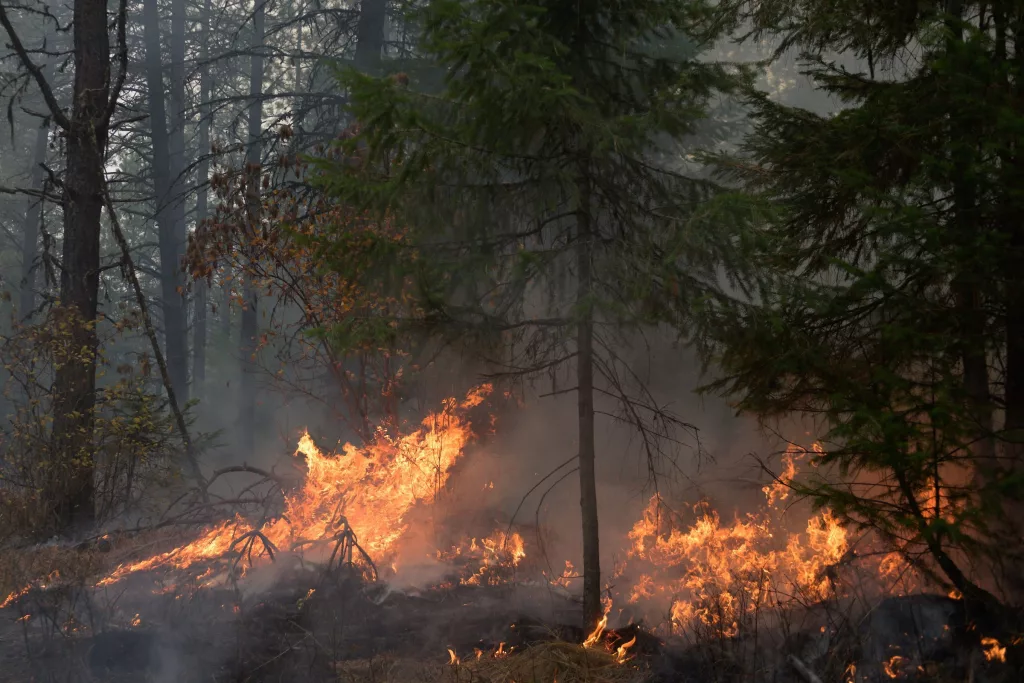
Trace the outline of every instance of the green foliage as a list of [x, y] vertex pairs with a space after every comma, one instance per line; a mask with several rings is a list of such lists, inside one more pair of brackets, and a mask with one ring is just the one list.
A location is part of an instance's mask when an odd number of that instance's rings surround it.
[[[736, 66], [697, 59], [719, 34], [712, 3], [675, 0], [594, 3], [440, 0], [427, 4], [415, 18], [423, 30], [421, 49], [446, 71], [441, 93], [422, 92], [404, 73], [381, 80], [351, 71], [341, 73], [359, 133], [340, 143], [343, 162], [320, 161], [322, 188], [341, 201], [385, 215], [410, 231], [400, 249], [387, 255], [414, 281], [422, 315], [400, 322], [450, 331], [464, 341], [490, 339], [504, 331], [529, 328], [527, 346], [551, 348], [582, 313], [623, 329], [666, 322], [681, 324], [706, 290], [715, 289], [720, 263], [736, 266], [738, 244], [728, 232], [743, 206], [691, 168], [683, 154], [718, 141], [701, 123], [713, 98], [737, 91], [751, 74]], [[599, 238], [592, 254], [597, 285], [589, 300], [574, 305], [566, 300], [576, 215], [584, 190], [590, 195]], [[347, 236], [342, 228], [317, 236], [327, 269], [350, 273], [361, 254], [341, 247]], [[523, 308], [531, 297], [547, 298], [543, 313]]]
[[[71, 478], [69, 473], [85, 465], [96, 470], [96, 503], [99, 520], [138, 506], [147, 486], [157, 483], [164, 485], [179, 478], [176, 467], [179, 436], [154, 370], [144, 353], [136, 363], [124, 363], [114, 366], [102, 355], [99, 359], [99, 380], [93, 434], [82, 442], [96, 445], [89, 449], [88, 462], [70, 462], [57, 450], [53, 438], [53, 375], [62, 364], [85, 362], [88, 350], [71, 346], [73, 322], [58, 308], [49, 317], [33, 325], [19, 326], [1, 343], [0, 356], [5, 377], [4, 398], [12, 410], [0, 431], [0, 447], [4, 454], [0, 478], [0, 517], [8, 526], [7, 531], [22, 534], [46, 533], [52, 529], [51, 507], [59, 497], [60, 486]], [[110, 346], [135, 324], [129, 317], [115, 328], [102, 348]]]
[[[758, 191], [755, 198], [777, 214], [761, 226], [755, 257], [763, 268], [756, 298], [714, 301], [704, 318], [706, 350], [718, 359], [725, 373], [710, 388], [738, 397], [738, 408], [767, 417], [802, 411], [823, 421], [828, 448], [817, 458], [821, 475], [802, 490], [857, 524], [877, 530], [910, 558], [940, 571], [942, 579], [973, 598], [990, 599], [978, 586], [998, 586], [1003, 598], [1020, 589], [1001, 581], [1020, 581], [1021, 544], [1015, 514], [1024, 498], [1019, 440], [1013, 433], [1022, 416], [1019, 310], [1024, 272], [1024, 244], [1018, 224], [1021, 206], [1019, 146], [1024, 117], [1019, 98], [1020, 63], [1008, 57], [996, 27], [961, 22], [925, 2], [919, 14], [874, 16], [868, 32], [864, 7], [811, 1], [786, 14], [787, 39], [806, 49], [803, 65], [818, 85], [846, 103], [833, 117], [780, 105], [763, 94], [752, 98], [756, 126], [740, 159], [720, 159], [721, 170]], [[852, 73], [826, 60], [824, 50], [848, 48], [872, 58], [869, 73]], [[782, 20], [769, 2], [749, 17], [760, 30]]]

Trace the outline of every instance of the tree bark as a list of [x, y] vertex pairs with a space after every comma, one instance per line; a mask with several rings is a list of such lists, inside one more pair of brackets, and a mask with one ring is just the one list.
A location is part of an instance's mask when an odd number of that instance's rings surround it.
[[593, 371], [593, 320], [592, 305], [593, 281], [591, 265], [593, 238], [589, 187], [585, 178], [581, 183], [580, 204], [577, 213], [577, 241], [576, 250], [578, 277], [577, 304], [579, 319], [577, 333], [577, 391], [578, 397], [579, 479], [581, 495], [583, 554], [583, 606], [584, 628], [591, 631], [603, 615], [601, 600], [601, 580], [598, 514], [595, 467], [596, 458]]
[[371, 71], [379, 65], [382, 58], [386, 17], [386, 0], [362, 0], [360, 7], [360, 12], [356, 34], [357, 42], [354, 60], [356, 68], [365, 71]]
[[[246, 204], [247, 226], [250, 240], [255, 238], [261, 233], [260, 218], [261, 144], [262, 126], [263, 52], [266, 0], [256, 0], [253, 23], [252, 53], [250, 67], [250, 103], [248, 115], [248, 136], [246, 160]], [[258, 294], [251, 277], [247, 275], [244, 282], [244, 307], [241, 314], [240, 338], [241, 372], [238, 425], [240, 432], [240, 445], [244, 452], [251, 453], [254, 447], [256, 392], [255, 374], [257, 369], [254, 357], [257, 349], [258, 319]]]
[[182, 265], [187, 239], [186, 197], [188, 193], [187, 172], [185, 158], [185, 128], [187, 121], [185, 94], [186, 14], [185, 0], [171, 0], [171, 33], [168, 101], [170, 106], [169, 151], [169, 173], [171, 182], [168, 192], [174, 254], [172, 260], [162, 268], [170, 286], [173, 282], [173, 292], [168, 285], [168, 295], [177, 307], [173, 312], [176, 317], [173, 326], [165, 325], [165, 335], [174, 335], [173, 344], [168, 343], [168, 368], [180, 405], [184, 407], [189, 398], [188, 347], [188, 323], [185, 273]]
[[152, 180], [156, 202], [155, 217], [158, 229], [162, 314], [166, 359], [174, 392], [184, 404], [187, 398], [186, 340], [181, 270], [180, 266], [184, 243], [184, 213], [180, 189], [172, 163], [163, 74], [159, 9], [157, 0], [145, 0], [143, 10], [147, 81], [152, 148]]
[[[203, 14], [203, 39], [201, 53], [200, 95], [198, 156], [200, 160], [198, 165], [196, 183], [198, 187], [196, 210], [196, 227], [201, 226], [208, 217], [209, 177], [210, 133], [213, 115], [209, 100], [211, 89], [210, 72], [208, 63], [210, 27], [212, 0], [205, 0]], [[193, 333], [193, 366], [192, 379], [194, 396], [201, 396], [205, 381], [208, 309], [206, 280], [200, 279], [195, 284], [194, 305], [195, 319]]]
[[[40, 197], [27, 197], [22, 234], [22, 262], [18, 317], [24, 321], [35, 310], [35, 287], [37, 280], [35, 273], [35, 262], [38, 255], [39, 229], [44, 200]], [[30, 187], [34, 190], [42, 190], [46, 176], [43, 166], [46, 160], [46, 154], [49, 136], [49, 121], [45, 120], [37, 130], [33, 156], [33, 164], [30, 175]]]
[[55, 374], [52, 440], [54, 450], [65, 472], [52, 495], [55, 518], [60, 528], [70, 531], [89, 526], [94, 522], [94, 425], [95, 389], [98, 342], [95, 327], [98, 310], [98, 297], [103, 174], [107, 135], [107, 112], [111, 69], [106, 0], [76, 0], [73, 11], [73, 46], [75, 69], [71, 117], [67, 123], [66, 168], [62, 198], [64, 222], [60, 300], [77, 361], [62, 364]]

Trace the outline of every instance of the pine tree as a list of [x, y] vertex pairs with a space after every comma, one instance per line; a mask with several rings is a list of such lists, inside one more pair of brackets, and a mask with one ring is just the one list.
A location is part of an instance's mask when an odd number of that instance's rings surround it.
[[[680, 425], [643, 390], [639, 376], [618, 355], [628, 333], [663, 323], [683, 324], [690, 304], [713, 286], [732, 243], [719, 238], [717, 187], [690, 167], [684, 157], [688, 147], [719, 132], [701, 125], [712, 98], [735, 90], [749, 74], [738, 68], [698, 59], [720, 34], [714, 3], [697, 0], [477, 0], [433, 0], [415, 19], [423, 29], [421, 49], [446, 72], [443, 88], [426, 93], [404, 73], [380, 80], [350, 72], [343, 76], [359, 134], [342, 144], [348, 157], [342, 166], [326, 166], [323, 185], [341, 201], [383, 212], [406, 232], [402, 242], [357, 243], [330, 232], [321, 244], [328, 269], [356, 273], [355, 264], [373, 260], [397, 266], [395, 276], [418, 287], [417, 317], [404, 320], [487, 351], [499, 379], [551, 374], [554, 393], [576, 392], [578, 403], [578, 460], [583, 526], [584, 620], [591, 627], [602, 615], [595, 463], [595, 394], [615, 397], [626, 420], [640, 429], [649, 458], [655, 458], [658, 439]], [[555, 378], [572, 371], [574, 385], [559, 387]], [[381, 320], [375, 330], [393, 328], [397, 320]]]
[[[1021, 590], [1020, 510], [1024, 494], [1020, 430], [1024, 416], [1024, 331], [1020, 296], [1024, 290], [1024, 231], [1020, 228], [1023, 116], [1020, 77], [1024, 74], [1023, 3], [901, 2], [849, 6], [811, 0], [795, 5], [775, 2], [745, 3], [756, 33], [782, 31], [782, 49], [797, 45], [805, 71], [844, 104], [834, 116], [820, 116], [754, 95], [755, 127], [740, 159], [723, 160], [723, 169], [749, 185], [776, 217], [761, 228], [757, 261], [764, 268], [759, 297], [710, 306], [706, 341], [725, 371], [711, 387], [737, 397], [741, 409], [767, 417], [803, 412], [824, 421], [826, 449], [818, 459], [821, 475], [801, 489], [856, 523], [881, 533], [914, 564], [976, 605], [991, 606]], [[847, 49], [865, 63], [862, 73], [843, 69], [828, 57]]]

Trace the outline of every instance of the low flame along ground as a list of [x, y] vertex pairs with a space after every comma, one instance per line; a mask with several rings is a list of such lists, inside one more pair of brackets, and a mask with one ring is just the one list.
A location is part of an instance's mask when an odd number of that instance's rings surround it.
[[[836, 589], [834, 572], [851, 547], [845, 527], [827, 510], [810, 517], [802, 532], [787, 533], [781, 511], [804, 451], [792, 447], [783, 460], [783, 472], [774, 483], [764, 488], [765, 504], [760, 511], [724, 524], [717, 512], [702, 503], [693, 508], [693, 515], [678, 513], [656, 494], [628, 535], [629, 549], [626, 563], [616, 571], [616, 605], [630, 605], [635, 616], [670, 613], [671, 617], [665, 628], [674, 631], [711, 627], [726, 637], [737, 634], [747, 617], [757, 610], [818, 601], [831, 596]], [[492, 387], [483, 384], [460, 402], [450, 398], [439, 412], [428, 416], [414, 432], [396, 438], [381, 430], [375, 443], [362, 449], [347, 444], [339, 454], [324, 454], [305, 433], [299, 441], [295, 456], [304, 458], [307, 473], [302, 487], [284, 497], [284, 514], [258, 526], [240, 515], [208, 528], [196, 539], [170, 551], [119, 566], [96, 585], [109, 586], [134, 573], [158, 569], [191, 570], [198, 584], [218, 578], [210, 564], [234, 551], [247, 537], [253, 544], [252, 563], [270, 562], [267, 543], [277, 552], [324, 553], [345, 523], [378, 567], [395, 568], [399, 541], [408, 529], [410, 511], [431, 501], [445, 487], [454, 464], [462, 457], [473, 433], [465, 413], [485, 401]], [[477, 568], [460, 579], [463, 584], [485, 584], [504, 579], [494, 568], [516, 568], [527, 555], [527, 547], [521, 534], [498, 529], [493, 534], [435, 554], [438, 560], [471, 559]], [[876, 570], [896, 572], [906, 568], [897, 556], [880, 559]], [[552, 584], [568, 586], [576, 572], [568, 560], [563, 575], [549, 578]], [[584, 645], [597, 647], [608, 622], [608, 613]], [[986, 646], [986, 658], [1000, 659], [1005, 651], [995, 640]], [[622, 644], [614, 654], [623, 662], [632, 643]], [[25, 591], [10, 594], [0, 607], [11, 605]]]

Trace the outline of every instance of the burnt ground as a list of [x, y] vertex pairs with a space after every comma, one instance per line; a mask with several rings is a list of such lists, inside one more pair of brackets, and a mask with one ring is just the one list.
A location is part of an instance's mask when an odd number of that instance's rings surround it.
[[296, 566], [274, 577], [270, 588], [248, 595], [244, 584], [237, 589], [189, 587], [159, 595], [161, 577], [140, 574], [112, 587], [97, 589], [57, 585], [30, 591], [0, 614], [0, 681], [266, 681], [293, 680], [299, 670], [306, 681], [337, 680], [337, 662], [388, 656], [444, 663], [448, 648], [471, 655], [474, 650], [520, 649], [529, 642], [556, 639], [581, 642], [583, 635], [579, 628], [558, 625], [579, 621], [576, 602], [543, 586], [457, 586], [414, 595], [392, 591], [343, 572], [330, 576]]
[[[165, 574], [143, 573], [103, 589], [58, 584], [30, 591], [0, 613], [0, 682], [197, 682], [356, 681], [360, 683], [404, 683], [464, 680], [446, 676], [449, 647], [463, 658], [473, 658], [475, 650], [519, 652], [543, 641], [582, 642], [578, 604], [569, 596], [541, 585], [454, 586], [413, 594], [394, 592], [344, 570], [328, 575], [314, 569], [282, 562], [234, 587], [213, 588], [184, 584], [168, 592]], [[637, 682], [662, 683], [816, 683], [798, 672], [788, 659], [794, 656], [825, 683], [847, 683], [852, 663], [859, 683], [896, 680], [942, 683], [1007, 683], [1024, 680], [1013, 664], [1016, 648], [1008, 648], [1009, 665], [986, 661], [977, 645], [982, 633], [971, 633], [959, 602], [931, 594], [887, 599], [856, 619], [823, 619], [821, 609], [803, 622], [790, 621], [770, 633], [741, 634], [733, 639], [661, 640], [635, 624], [606, 634], [613, 648], [637, 635], [633, 666]], [[415, 662], [422, 668], [400, 677], [373, 665], [384, 660]], [[481, 683], [508, 683], [493, 679], [470, 678]]]

